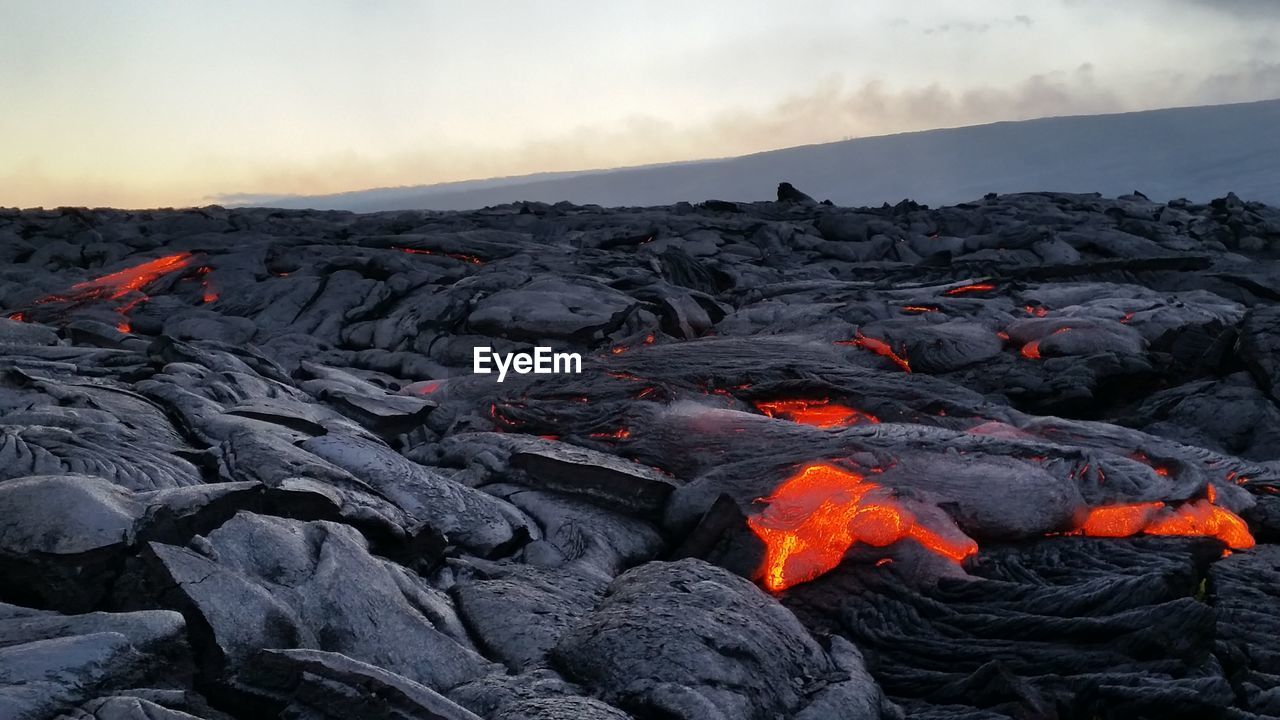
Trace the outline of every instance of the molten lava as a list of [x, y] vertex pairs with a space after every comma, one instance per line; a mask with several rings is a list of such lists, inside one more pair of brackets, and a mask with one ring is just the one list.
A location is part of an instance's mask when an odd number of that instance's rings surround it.
[[902, 310], [907, 313], [916, 314], [932, 312], [936, 312], [940, 309], [936, 306], [920, 305], [909, 305], [903, 306]]
[[205, 304], [214, 302], [219, 298], [219, 294], [213, 286], [209, 277], [210, 269], [207, 265], [200, 268], [198, 272], [201, 277], [202, 301]]
[[626, 428], [621, 428], [612, 432], [603, 432], [591, 433], [590, 437], [597, 439], [616, 440], [622, 440], [630, 437], [630, 431]]
[[1199, 537], [1215, 537], [1234, 550], [1250, 549], [1256, 543], [1245, 521], [1234, 513], [1215, 504], [1215, 493], [1210, 485], [1207, 497], [1174, 506], [1159, 501], [1113, 505], [1092, 508], [1071, 534], [1099, 537], [1129, 537], [1140, 534], [1166, 536]]
[[93, 300], [114, 300], [141, 289], [168, 274], [189, 267], [194, 259], [193, 253], [182, 252], [163, 257], [72, 286], [71, 293], [65, 296], [52, 295], [37, 301], [37, 304], [60, 301], [77, 302], [85, 302]]
[[[79, 306], [92, 302], [118, 300], [136, 292], [140, 293], [145, 287], [167, 275], [190, 267], [196, 258], [193, 252], [181, 252], [159, 258], [90, 280], [73, 285], [67, 294], [53, 294], [37, 299], [33, 305], [45, 305], [57, 303]], [[124, 317], [116, 326], [120, 332], [131, 332], [127, 314], [140, 304], [149, 300], [147, 296], [141, 295], [114, 309]], [[10, 314], [10, 319], [26, 321], [29, 316], [25, 311]], [[207, 272], [207, 268], [201, 268], [201, 272]]]
[[416, 392], [423, 395], [432, 394], [438, 391], [443, 384], [441, 381], [430, 381], [416, 388]]
[[503, 427], [510, 428], [517, 428], [524, 424], [522, 421], [509, 417], [506, 413], [509, 408], [519, 408], [524, 406], [518, 403], [512, 403], [500, 406], [496, 403], [491, 403], [489, 414], [494, 421], [496, 426], [500, 431]]
[[477, 265], [485, 264], [483, 259], [475, 256], [458, 253], [442, 253], [437, 251], [426, 249], [403, 247], [398, 246], [393, 249], [410, 254], [430, 255], [441, 256]]
[[[1040, 346], [1041, 340], [1034, 340], [1025, 344], [1020, 351], [1023, 358], [1036, 360], [1041, 359], [1041, 355]], [[1061, 327], [1052, 332], [1051, 335], [1059, 335], [1071, 331], [1071, 327]]]
[[834, 344], [860, 347], [887, 358], [891, 360], [906, 372], [911, 373], [909, 361], [904, 357], [900, 355], [886, 342], [877, 338], [867, 337], [859, 331], [854, 340], [838, 341]]
[[[1163, 477], [1169, 477], [1171, 474], [1169, 469], [1163, 466], [1157, 465], [1144, 453], [1140, 451], [1136, 451], [1128, 456], [1134, 460], [1150, 467], [1159, 475]], [[1212, 494], [1212, 485], [1208, 489]], [[1210, 499], [1213, 499], [1211, 494]]]
[[763, 501], [769, 504], [763, 512], [748, 519], [748, 525], [767, 547], [761, 571], [764, 585], [771, 591], [780, 591], [815, 578], [836, 567], [853, 544], [859, 542], [875, 547], [885, 547], [905, 539], [913, 539], [930, 551], [958, 563], [977, 552], [977, 544], [954, 527], [937, 530], [926, 527], [894, 497], [891, 490], [864, 479], [861, 475], [826, 464], [811, 464], [800, 469]]
[[793, 400], [758, 401], [754, 404], [757, 410], [770, 417], [783, 419], [820, 428], [848, 427], [860, 424], [879, 424], [879, 419], [873, 415], [838, 403], [833, 403], [826, 399], [800, 399]]
[[1155, 514], [1164, 509], [1166, 504], [1158, 502], [1133, 503], [1098, 507], [1090, 509], [1083, 521], [1079, 524], [1074, 533], [1091, 537], [1109, 537], [1113, 538], [1128, 537], [1139, 534], [1148, 526]]
[[985, 292], [995, 290], [997, 286], [992, 283], [972, 283], [974, 284], [965, 285], [952, 288], [944, 292], [944, 295], [950, 296], [954, 296], [971, 293]]

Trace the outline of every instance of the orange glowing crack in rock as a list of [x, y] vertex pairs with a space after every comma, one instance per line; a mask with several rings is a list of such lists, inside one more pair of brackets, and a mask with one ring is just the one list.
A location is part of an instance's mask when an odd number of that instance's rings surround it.
[[612, 432], [599, 432], [590, 434], [590, 438], [613, 440], [622, 440], [630, 437], [630, 431], [626, 428], [621, 428]]
[[182, 252], [153, 260], [91, 280], [71, 286], [71, 293], [65, 296], [52, 295], [37, 301], [37, 304], [62, 301], [77, 302], [85, 302], [93, 300], [115, 300], [135, 291], [139, 291], [147, 285], [170, 273], [189, 267], [195, 255], [189, 252]]
[[994, 283], [972, 283], [974, 284], [965, 285], [952, 288], [944, 292], [944, 295], [951, 296], [955, 296], [970, 293], [985, 292], [997, 289]]
[[484, 264], [484, 260], [476, 256], [459, 253], [452, 253], [442, 252], [426, 249], [403, 247], [396, 246], [392, 248], [409, 254], [429, 255], [442, 256], [476, 265], [480, 265]]
[[[143, 288], [164, 276], [189, 267], [195, 258], [192, 252], [181, 252], [153, 260], [90, 280], [73, 285], [67, 294], [53, 294], [37, 299], [33, 305], [44, 305], [58, 303], [81, 305], [96, 301], [117, 300], [135, 292], [141, 292]], [[115, 326], [119, 332], [131, 332], [131, 327], [126, 315], [137, 306], [150, 299], [144, 295], [129, 301], [115, 310], [125, 317]], [[28, 314], [21, 312], [10, 315], [11, 319], [26, 321]], [[202, 272], [207, 272], [207, 268], [202, 268]]]
[[833, 403], [826, 399], [799, 399], [792, 400], [758, 401], [754, 404], [757, 410], [770, 417], [783, 419], [820, 428], [846, 427], [861, 424], [879, 424], [879, 419], [873, 415], [838, 403]]
[[214, 302], [219, 298], [219, 294], [212, 284], [209, 275], [211, 268], [204, 266], [197, 271], [201, 277], [202, 302], [206, 304]]
[[[1169, 477], [1171, 473], [1169, 469], [1163, 466], [1157, 465], [1153, 462], [1149, 456], [1140, 451], [1136, 451], [1128, 455], [1130, 459], [1134, 460], [1150, 467], [1159, 475], [1163, 477]], [[1213, 492], [1212, 486], [1209, 486], [1209, 493]], [[1212, 493], [1209, 500], [1213, 500]]]
[[859, 331], [853, 340], [843, 341], [838, 341], [834, 344], [860, 347], [887, 358], [891, 360], [906, 372], [911, 373], [910, 363], [905, 357], [899, 354], [886, 342], [877, 338], [865, 336]]
[[764, 587], [776, 592], [816, 578], [836, 567], [852, 544], [860, 542], [873, 547], [885, 547], [905, 539], [913, 539], [928, 550], [953, 561], [960, 562], [978, 552], [977, 544], [954, 527], [937, 529], [926, 527], [892, 495], [892, 491], [849, 471], [822, 463], [805, 466], [785, 481], [769, 497], [761, 499], [769, 505], [763, 512], [746, 520], [749, 527], [765, 543], [766, 551], [761, 571]]
[[440, 381], [430, 381], [416, 388], [415, 392], [425, 395], [432, 394], [438, 391], [441, 387], [443, 383]]
[[[1034, 340], [1025, 344], [1021, 349], [1020, 353], [1024, 358], [1035, 360], [1041, 359], [1040, 344], [1041, 340]], [[1054, 331], [1051, 335], [1059, 335], [1070, 331], [1071, 327], [1062, 327]]]

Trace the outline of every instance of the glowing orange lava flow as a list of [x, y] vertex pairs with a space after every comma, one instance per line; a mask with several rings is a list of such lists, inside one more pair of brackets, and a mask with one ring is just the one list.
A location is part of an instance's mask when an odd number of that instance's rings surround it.
[[794, 400], [756, 401], [755, 407], [764, 414], [770, 417], [783, 419], [820, 428], [847, 427], [865, 423], [878, 424], [880, 420], [873, 415], [841, 404], [833, 403], [826, 399], [800, 399]]
[[[148, 285], [168, 274], [187, 268], [193, 263], [195, 256], [192, 252], [181, 252], [156, 259], [97, 278], [72, 285], [67, 294], [51, 294], [35, 301], [33, 305], [45, 305], [53, 303], [65, 303], [76, 306], [95, 301], [120, 299], [134, 292], [139, 292]], [[127, 318], [119, 322], [115, 328], [121, 332], [130, 332], [131, 328], [126, 315], [137, 306], [149, 299], [144, 295], [130, 300], [114, 310]], [[28, 316], [24, 311], [9, 315], [10, 319], [26, 321]], [[202, 272], [207, 272], [207, 268], [202, 268]]]
[[1140, 534], [1167, 536], [1200, 537], [1215, 537], [1234, 550], [1242, 550], [1254, 547], [1255, 541], [1245, 521], [1231, 511], [1213, 504], [1215, 499], [1211, 490], [1208, 498], [1187, 502], [1175, 507], [1159, 501], [1115, 505], [1092, 508], [1071, 534], [1095, 537], [1128, 537]]
[[626, 439], [630, 437], [630, 431], [626, 428], [621, 428], [612, 432], [603, 432], [591, 433], [590, 437], [598, 439], [617, 440]]
[[954, 287], [944, 292], [944, 295], [953, 296], [969, 293], [984, 292], [996, 289], [996, 285], [992, 283], [976, 283], [967, 285]]
[[202, 302], [206, 304], [214, 302], [221, 296], [213, 286], [209, 277], [210, 269], [207, 265], [200, 268], [198, 272], [202, 279], [201, 283], [202, 295]]
[[1041, 357], [1039, 348], [1040, 340], [1035, 340], [1025, 344], [1020, 351], [1021, 356], [1028, 359], [1040, 359]]
[[904, 357], [900, 355], [886, 342], [877, 338], [867, 337], [859, 331], [854, 340], [842, 341], [836, 341], [836, 345], [845, 345], [861, 347], [891, 360], [906, 372], [911, 373], [909, 361]]
[[410, 254], [431, 255], [442, 256], [476, 265], [480, 265], [484, 264], [484, 260], [476, 256], [459, 253], [444, 253], [432, 250], [396, 246], [393, 249]]
[[194, 258], [191, 252], [182, 252], [153, 260], [91, 280], [73, 285], [68, 296], [50, 296], [37, 302], [41, 304], [48, 302], [66, 301], [115, 300], [140, 289], [166, 275], [190, 266]]
[[780, 591], [818, 577], [836, 567], [852, 544], [859, 542], [875, 547], [884, 547], [908, 538], [915, 540], [928, 550], [958, 563], [977, 552], [977, 544], [953, 526], [937, 530], [926, 527], [892, 495], [892, 491], [851, 472], [826, 464], [813, 464], [804, 467], [788, 479], [763, 501], [770, 503], [763, 512], [747, 520], [749, 527], [766, 545], [766, 553], [762, 569], [763, 583], [770, 591]]

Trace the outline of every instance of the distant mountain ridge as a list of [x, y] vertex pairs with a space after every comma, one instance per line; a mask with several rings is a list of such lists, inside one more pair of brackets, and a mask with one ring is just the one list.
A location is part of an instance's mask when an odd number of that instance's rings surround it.
[[1137, 190], [1158, 201], [1184, 197], [1201, 202], [1232, 191], [1246, 199], [1280, 204], [1280, 99], [1260, 102], [1157, 110], [1117, 114], [1060, 117], [915, 132], [795, 147], [731, 158], [603, 170], [565, 172], [414, 187], [373, 189], [329, 195], [271, 198], [242, 203], [278, 207], [370, 211], [408, 209], [458, 210], [525, 200], [618, 206], [668, 205], [683, 200], [729, 199], [743, 201], [772, 199], [778, 181], [785, 180], [814, 197], [849, 206], [876, 205], [908, 198], [932, 205], [960, 203], [986, 194], [1036, 190], [1099, 192], [1110, 197]]

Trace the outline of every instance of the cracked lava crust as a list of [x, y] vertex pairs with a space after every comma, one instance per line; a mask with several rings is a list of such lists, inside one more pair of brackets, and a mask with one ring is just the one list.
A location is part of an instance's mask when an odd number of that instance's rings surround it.
[[[1280, 719], [1280, 210], [1230, 196], [1205, 204], [1048, 193], [1005, 195], [936, 210], [910, 202], [855, 210], [813, 202], [790, 186], [779, 201], [628, 208], [520, 203], [467, 212], [336, 212], [206, 208], [180, 211], [0, 210], [0, 718], [154, 720], [253, 718], [642, 719]], [[582, 354], [581, 375], [472, 375], [473, 347], [513, 354], [541, 346]]]

